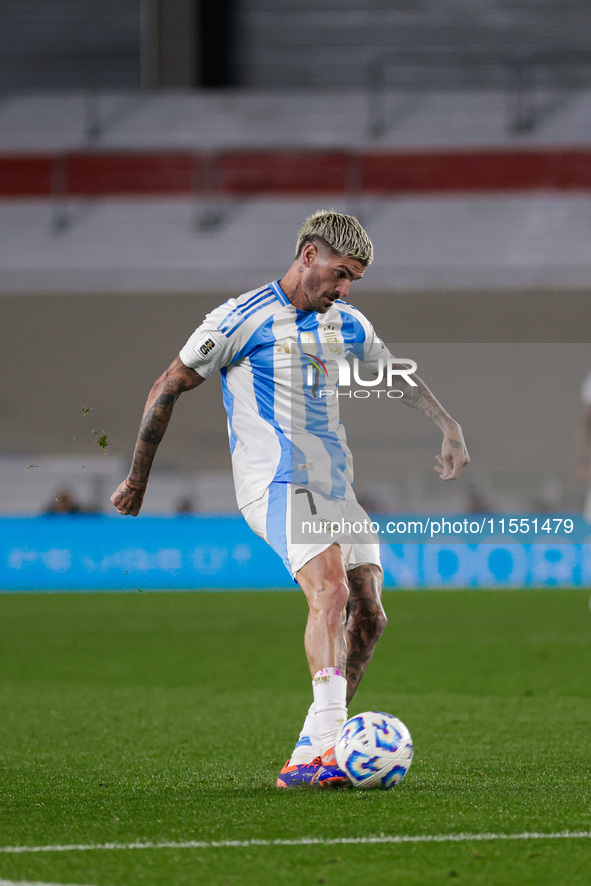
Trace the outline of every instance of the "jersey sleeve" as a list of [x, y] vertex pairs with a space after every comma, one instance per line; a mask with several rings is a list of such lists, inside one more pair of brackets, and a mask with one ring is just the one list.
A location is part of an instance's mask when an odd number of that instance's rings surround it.
[[364, 331], [364, 339], [361, 345], [361, 352], [356, 355], [374, 376], [381, 376], [386, 367], [396, 365], [396, 373], [406, 378], [410, 374], [416, 372], [417, 368], [416, 362], [406, 357], [396, 357], [378, 335], [370, 321], [365, 316], [360, 315]]
[[388, 348], [377, 334], [371, 322], [361, 314], [365, 336], [362, 345], [361, 353], [357, 355], [371, 373], [378, 375], [384, 366], [395, 359]]
[[229, 365], [233, 360], [237, 351], [238, 337], [228, 338], [220, 329], [228, 315], [235, 309], [237, 303], [235, 299], [231, 299], [217, 308], [206, 316], [203, 322], [190, 337], [179, 353], [180, 358], [185, 365], [197, 371], [201, 377], [208, 378], [224, 367]]

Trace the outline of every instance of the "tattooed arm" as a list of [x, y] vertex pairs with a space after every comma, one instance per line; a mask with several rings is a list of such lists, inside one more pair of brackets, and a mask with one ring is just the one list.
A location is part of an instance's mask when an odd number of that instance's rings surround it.
[[413, 387], [401, 378], [393, 385], [402, 391], [401, 401], [422, 412], [436, 424], [443, 434], [441, 454], [436, 456], [439, 465], [434, 468], [442, 480], [451, 480], [458, 477], [463, 467], [471, 461], [465, 444], [461, 427], [446, 411], [417, 374], [408, 375], [417, 385]]
[[122, 482], [111, 497], [111, 502], [121, 514], [136, 516], [141, 508], [154, 456], [167, 428], [174, 405], [180, 394], [196, 387], [205, 380], [196, 371], [187, 367], [178, 356], [163, 374], [155, 382], [148, 396], [144, 410], [128, 477]]

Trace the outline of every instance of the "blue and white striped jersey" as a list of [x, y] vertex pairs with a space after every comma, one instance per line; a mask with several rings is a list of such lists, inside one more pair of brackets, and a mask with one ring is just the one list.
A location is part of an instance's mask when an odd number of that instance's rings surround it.
[[221, 371], [224, 404], [227, 415], [234, 478], [238, 507], [242, 508], [261, 497], [272, 482], [292, 483], [319, 490], [336, 498], [354, 498], [352, 457], [340, 419], [337, 386], [340, 366], [351, 352], [371, 370], [377, 371], [379, 358], [390, 358], [389, 351], [376, 335], [370, 322], [354, 307], [338, 299], [325, 314], [301, 311], [291, 304], [276, 280], [258, 289], [229, 300], [210, 313], [180, 351], [181, 360], [205, 378]]

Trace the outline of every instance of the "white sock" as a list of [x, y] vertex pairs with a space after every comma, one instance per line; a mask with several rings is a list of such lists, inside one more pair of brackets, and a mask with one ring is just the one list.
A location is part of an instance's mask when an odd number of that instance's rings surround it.
[[347, 711], [346, 700], [347, 682], [338, 668], [331, 667], [320, 670], [316, 673], [312, 682], [314, 697], [314, 710], [316, 733], [320, 748], [320, 752], [324, 753], [334, 745], [340, 731], [347, 719]]
[[291, 756], [290, 761], [291, 765], [305, 764], [310, 762], [321, 753], [317, 734], [315, 718], [315, 706], [313, 702], [309, 709], [297, 743]]

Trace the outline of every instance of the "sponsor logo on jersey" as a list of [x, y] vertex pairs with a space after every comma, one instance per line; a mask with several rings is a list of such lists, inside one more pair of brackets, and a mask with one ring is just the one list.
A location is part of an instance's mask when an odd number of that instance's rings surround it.
[[194, 352], [204, 361], [208, 361], [221, 349], [222, 345], [212, 334], [208, 334], [198, 341], [193, 348]]
[[291, 338], [287, 338], [286, 340], [276, 343], [275, 349], [276, 353], [283, 354], [298, 354], [298, 348], [296, 342]]

